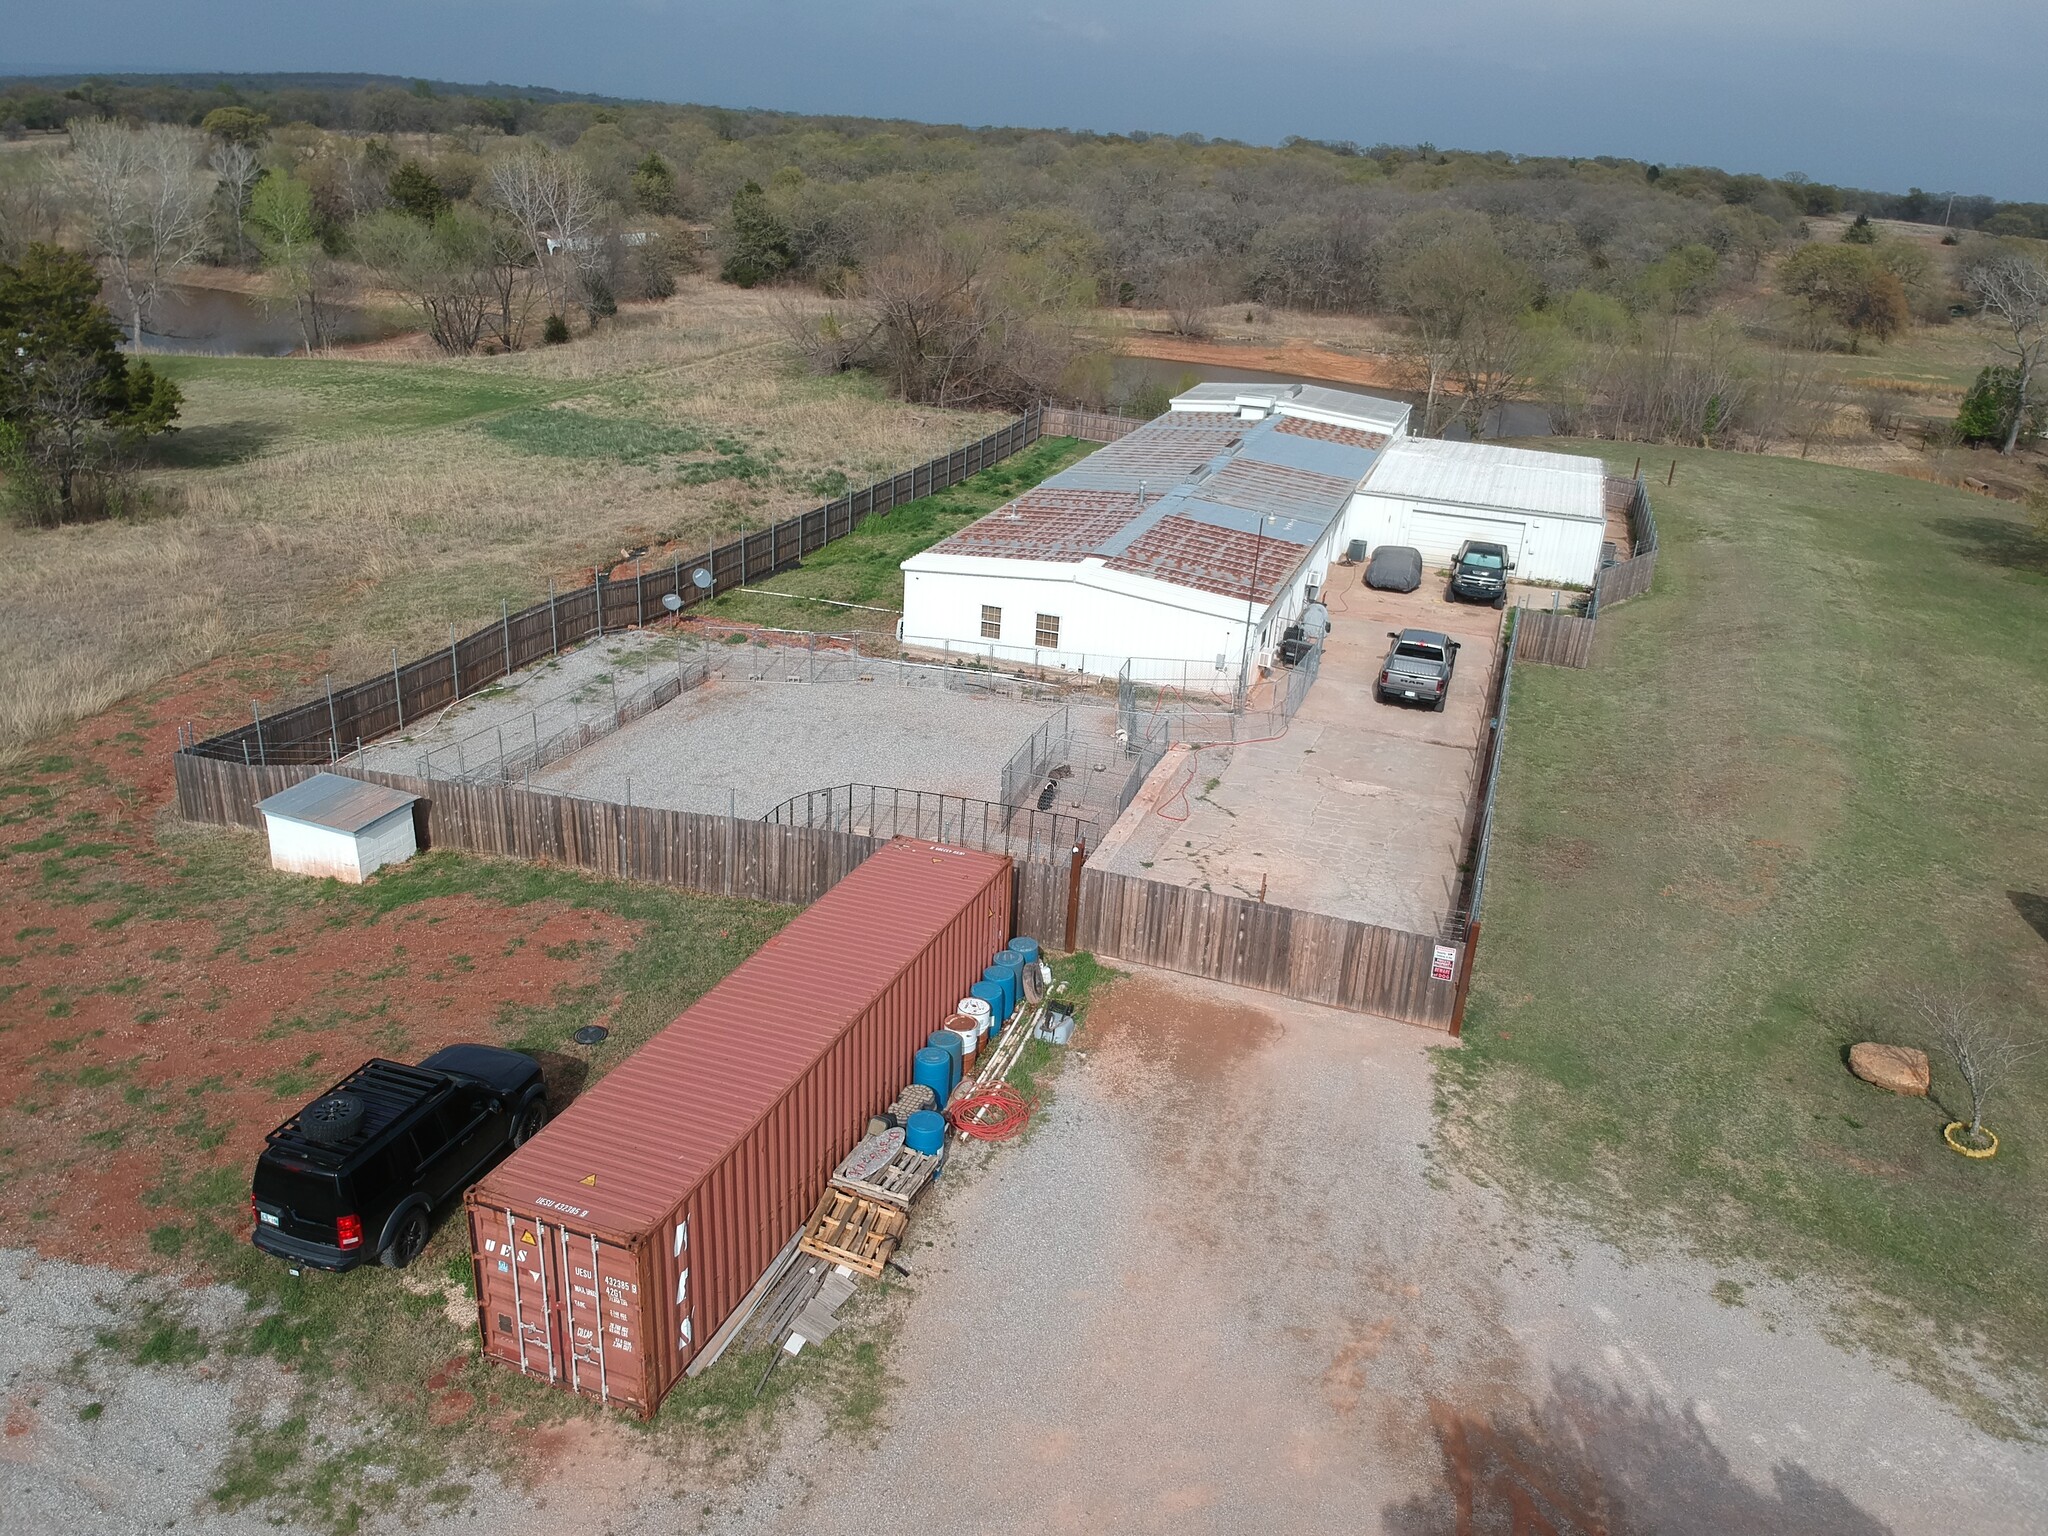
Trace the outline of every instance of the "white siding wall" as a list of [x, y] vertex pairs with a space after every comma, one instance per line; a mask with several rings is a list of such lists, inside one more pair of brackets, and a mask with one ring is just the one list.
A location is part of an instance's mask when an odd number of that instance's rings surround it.
[[[1099, 563], [1074, 564], [952, 557], [939, 566], [906, 564], [903, 639], [907, 645], [947, 649], [1113, 677], [1130, 658], [1173, 661], [1234, 687], [1244, 651], [1246, 610], [1244, 603], [1102, 568]], [[1265, 658], [1305, 603], [1304, 586], [1325, 580], [1331, 545], [1327, 538], [1271, 607], [1252, 609], [1254, 662]], [[1043, 613], [1060, 617], [1060, 645], [1057, 653], [1036, 648], [1036, 615]], [[980, 632], [983, 604], [1001, 609], [1001, 635], [992, 642]]]
[[1464, 539], [1482, 539], [1505, 544], [1516, 554], [1516, 578], [1590, 586], [1597, 574], [1605, 523], [1538, 513], [1501, 511], [1386, 497], [1366, 491], [1354, 496], [1344, 520], [1345, 538], [1365, 538], [1373, 551], [1383, 543], [1416, 547], [1432, 567], [1446, 565]]
[[361, 875], [365, 878], [383, 865], [407, 861], [417, 850], [413, 805], [408, 804], [377, 820], [356, 835]]
[[413, 810], [410, 803], [373, 823], [359, 834], [350, 834], [266, 813], [265, 817], [272, 866], [278, 870], [358, 884], [384, 864], [403, 862], [416, 852]]

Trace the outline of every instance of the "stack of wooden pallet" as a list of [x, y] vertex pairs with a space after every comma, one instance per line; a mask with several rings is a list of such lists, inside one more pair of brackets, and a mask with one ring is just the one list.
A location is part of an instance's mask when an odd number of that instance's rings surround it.
[[855, 1174], [844, 1162], [831, 1179], [833, 1187], [857, 1195], [885, 1202], [906, 1210], [927, 1185], [939, 1167], [942, 1154], [923, 1154], [902, 1147], [885, 1166], [871, 1173]]
[[879, 1277], [901, 1241], [908, 1224], [908, 1211], [892, 1202], [829, 1186], [799, 1240], [799, 1251], [835, 1263], [872, 1278]]

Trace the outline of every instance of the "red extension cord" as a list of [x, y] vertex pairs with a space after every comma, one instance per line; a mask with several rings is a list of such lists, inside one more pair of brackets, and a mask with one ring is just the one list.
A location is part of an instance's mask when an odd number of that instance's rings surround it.
[[1021, 1132], [1030, 1119], [1031, 1103], [1014, 1088], [1006, 1084], [999, 1084], [991, 1088], [956, 1097], [946, 1110], [947, 1118], [961, 1135], [977, 1140], [994, 1141], [1008, 1139]]

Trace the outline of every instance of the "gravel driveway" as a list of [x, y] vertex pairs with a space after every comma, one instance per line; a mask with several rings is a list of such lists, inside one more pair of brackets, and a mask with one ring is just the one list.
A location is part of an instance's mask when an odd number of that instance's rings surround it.
[[[882, 1429], [871, 1440], [830, 1433], [816, 1408], [798, 1413], [740, 1484], [704, 1486], [651, 1458], [633, 1431], [598, 1419], [575, 1428], [552, 1475], [529, 1493], [480, 1476], [449, 1515], [418, 1514], [408, 1530], [523, 1535], [699, 1530], [747, 1533], [1385, 1531], [1401, 1536], [1501, 1530], [1518, 1502], [1565, 1531], [1774, 1534], [2017, 1533], [2048, 1529], [2048, 1451], [1986, 1438], [1917, 1387], [1825, 1341], [1820, 1307], [1797, 1290], [1746, 1275], [1739, 1305], [1715, 1301], [1716, 1270], [1679, 1257], [1634, 1263], [1566, 1226], [1512, 1216], [1493, 1193], [1431, 1168], [1430, 1036], [1408, 1027], [1147, 973], [1107, 994], [1034, 1129], [1022, 1143], [960, 1157], [913, 1229], [913, 1267]], [[0, 1493], [11, 1528], [123, 1532], [177, 1528], [235, 1536], [267, 1527], [253, 1514], [219, 1516], [204, 1503], [236, 1414], [278, 1412], [278, 1390], [251, 1366], [142, 1369], [75, 1355], [147, 1282], [0, 1255], [0, 1357], [10, 1394]], [[235, 1298], [204, 1291], [197, 1310], [226, 1318]], [[1461, 1489], [1475, 1520], [1457, 1522]]]

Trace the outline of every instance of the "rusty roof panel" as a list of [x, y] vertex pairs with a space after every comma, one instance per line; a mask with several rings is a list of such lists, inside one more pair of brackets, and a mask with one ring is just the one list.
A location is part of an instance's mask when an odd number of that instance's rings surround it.
[[[1240, 600], [1250, 597], [1261, 604], [1270, 603], [1285, 586], [1303, 556], [1304, 546], [1234, 529], [1220, 527], [1175, 514], [1161, 519], [1126, 551], [1107, 562], [1109, 568], [1151, 577], [1176, 585]], [[1257, 591], [1249, 591], [1256, 569]]]
[[1082, 559], [1125, 526], [1148, 505], [1159, 500], [1158, 494], [1078, 488], [1049, 483], [1029, 492], [932, 546], [933, 551], [949, 554], [1072, 562]]
[[1373, 451], [1383, 447], [1389, 439], [1387, 434], [1292, 417], [1284, 417], [1275, 430], [1281, 433]]

